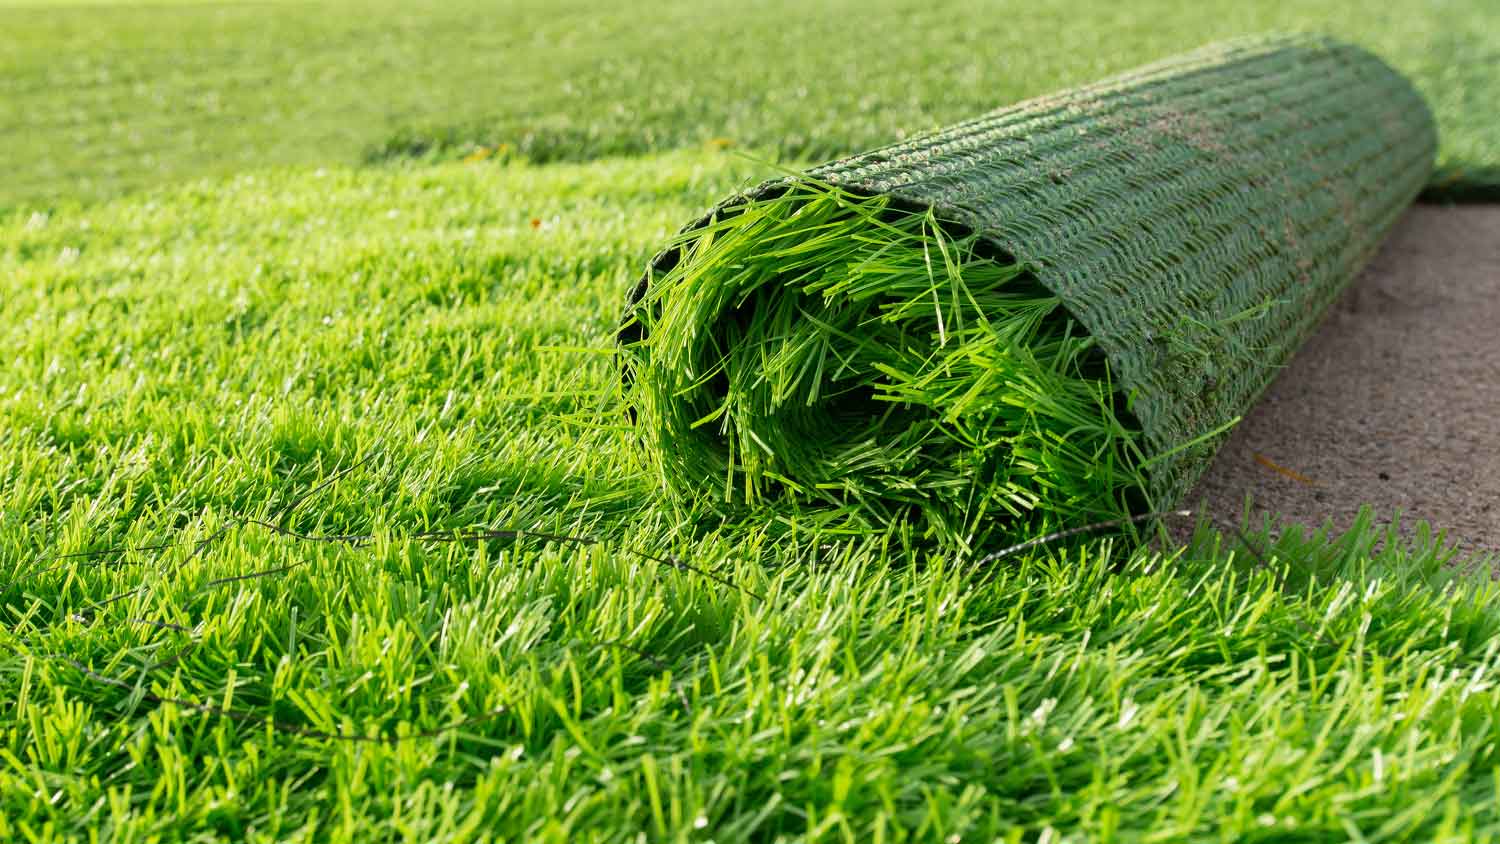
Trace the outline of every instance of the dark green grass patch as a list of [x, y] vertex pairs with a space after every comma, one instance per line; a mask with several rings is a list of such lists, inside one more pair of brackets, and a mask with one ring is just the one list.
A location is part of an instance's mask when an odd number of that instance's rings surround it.
[[1490, 0], [1248, 3], [1231, 0], [1081, 0], [1052, 4], [967, 0], [946, 4], [906, 0], [742, 3], [731, 0], [689, 0], [652, 4], [522, 0], [462, 0], [418, 4], [355, 0], [260, 3], [109, 2], [88, 4], [3, 0], [0, 14], [0, 148], [6, 152], [0, 207], [51, 202], [70, 196], [107, 196], [168, 181], [279, 163], [331, 163], [417, 154], [456, 157], [502, 148], [537, 161], [575, 160], [728, 142], [786, 160], [825, 160], [1094, 79], [1215, 40], [1274, 30], [1329, 32], [1373, 49], [1415, 82], [1436, 113], [1441, 135], [1440, 171], [1459, 186], [1491, 183], [1500, 160], [1500, 72], [1500, 6]]
[[805, 182], [776, 198], [749, 203], [680, 239], [677, 265], [652, 279], [625, 330], [625, 354], [645, 446], [663, 484], [692, 506], [708, 496], [745, 505], [773, 501], [801, 509], [823, 507], [830, 523], [847, 519], [868, 526], [906, 524], [952, 548], [1052, 527], [1128, 516], [1145, 489], [1135, 425], [1115, 413], [1124, 400], [1112, 388], [1107, 364], [1092, 340], [1023, 266], [983, 256], [978, 235], [950, 235], [932, 214], [894, 210], [885, 196], [866, 199]]

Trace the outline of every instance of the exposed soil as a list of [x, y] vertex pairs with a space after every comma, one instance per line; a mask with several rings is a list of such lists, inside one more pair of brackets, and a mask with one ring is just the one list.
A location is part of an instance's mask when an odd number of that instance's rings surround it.
[[1500, 552], [1500, 206], [1415, 206], [1407, 213], [1368, 268], [1332, 309], [1322, 326], [1243, 420], [1189, 499], [1221, 520], [1238, 520], [1249, 494], [1255, 520], [1267, 513], [1303, 524], [1347, 527], [1363, 503], [1373, 505], [1377, 521], [1388, 523], [1399, 510], [1403, 525], [1424, 519], [1467, 552]]

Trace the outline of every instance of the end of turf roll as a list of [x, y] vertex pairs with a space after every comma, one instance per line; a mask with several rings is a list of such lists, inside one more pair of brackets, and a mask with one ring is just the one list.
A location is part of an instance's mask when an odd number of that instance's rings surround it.
[[775, 196], [746, 201], [692, 234], [675, 266], [654, 278], [633, 313], [640, 339], [625, 345], [637, 422], [664, 487], [686, 498], [705, 493], [726, 504], [788, 502], [872, 525], [904, 520], [948, 542], [965, 544], [995, 525], [1061, 524], [1127, 515], [1144, 491], [1137, 425], [1129, 419], [1097, 344], [1021, 263], [987, 253], [983, 238], [939, 221], [934, 212], [899, 209], [885, 196], [862, 197], [831, 186], [800, 180]]
[[1175, 506], [1206, 466], [1228, 428], [1244, 413], [1363, 264], [1430, 175], [1436, 143], [1430, 111], [1405, 79], [1361, 48], [1317, 36], [1268, 36], [1210, 46], [1094, 85], [1023, 103], [910, 141], [830, 163], [727, 199], [668, 244], [634, 292], [620, 338], [629, 395], [651, 464], [670, 492], [740, 504], [783, 500], [865, 524], [914, 523], [920, 532], [959, 547]]

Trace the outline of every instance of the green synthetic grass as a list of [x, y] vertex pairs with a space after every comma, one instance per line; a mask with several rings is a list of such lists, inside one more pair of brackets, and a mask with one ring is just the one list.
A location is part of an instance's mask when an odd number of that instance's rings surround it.
[[[978, 568], [942, 553], [908, 553], [894, 529], [837, 535], [745, 521], [710, 529], [667, 506], [626, 417], [614, 353], [620, 303], [650, 252], [684, 219], [761, 174], [725, 155], [677, 154], [580, 166], [449, 165], [418, 170], [264, 172], [106, 203], [0, 215], [0, 616], [0, 840], [498, 841], [830, 841], [1495, 840], [1500, 834], [1495, 724], [1500, 711], [1500, 598], [1489, 580], [1463, 580], [1429, 538], [1398, 542], [1364, 523], [1345, 539], [1202, 536], [1189, 551], [1135, 550], [1107, 539], [1033, 549]], [[533, 535], [435, 542], [479, 527], [589, 536], [592, 546]], [[301, 539], [281, 533], [370, 535], [362, 544]]]
[[3, 1], [0, 14], [0, 146], [6, 153], [0, 208], [83, 196], [100, 197], [174, 180], [280, 163], [330, 163], [428, 154], [455, 157], [500, 149], [536, 160], [574, 160], [728, 142], [786, 160], [818, 160], [869, 148], [1028, 97], [1083, 83], [1212, 41], [1270, 30], [1325, 31], [1371, 48], [1414, 81], [1434, 108], [1440, 130], [1440, 180], [1458, 187], [1500, 184], [1500, 34], [1500, 5], [1488, 0], [1406, 0], [1376, 4], [1345, 0], [1276, 3], [1082, 0], [1051, 4], [965, 0], [944, 4], [913, 0], [742, 3], [729, 0], [679, 0], [649, 5], [543, 0], [459, 0], [419, 4], [356, 0], [263, 3]]
[[1120, 418], [1106, 362], [1094, 342], [1022, 265], [984, 256], [979, 235], [950, 235], [932, 213], [893, 210], [887, 197], [861, 198], [804, 180], [781, 196], [745, 204], [675, 242], [681, 256], [669, 271], [654, 274], [629, 326], [624, 351], [646, 449], [663, 484], [692, 507], [707, 495], [732, 503], [782, 502], [809, 518], [820, 508], [828, 524], [897, 525], [965, 552], [999, 536], [1013, 542], [1058, 527], [1128, 517], [1144, 501], [1144, 464], [1134, 420]]
[[[1482, 194], [1499, 181], [1495, 8], [1482, 0], [1400, 4], [1068, 3], [675, 3], [643, 10], [590, 3], [0, 2], [0, 135], [9, 164], [0, 197], [0, 841], [828, 841], [1494, 840], [1500, 837], [1498, 599], [1489, 581], [1462, 579], [1430, 536], [1409, 543], [1363, 523], [1343, 539], [1204, 532], [1189, 550], [1159, 550], [1109, 538], [1046, 544], [976, 567], [961, 550], [1023, 525], [1030, 496], [1083, 513], [1117, 508], [1128, 469], [1060, 493], [1005, 465], [1014, 513], [963, 499], [979, 470], [942, 459], [1016, 453], [974, 448], [987, 433], [1037, 438], [1042, 455], [1059, 419], [1018, 419], [954, 389], [992, 370], [1058, 376], [1095, 425], [1119, 411], [1086, 348], [1039, 290], [932, 221], [902, 218], [952, 257], [905, 279], [910, 291], [969, 292], [904, 312], [881, 302], [839, 312], [868, 337], [797, 322], [784, 295], [761, 318], [782, 325], [779, 392], [748, 382], [702, 400], [741, 443], [767, 419], [796, 416], [775, 454], [838, 411], [799, 369], [820, 349], [870, 362], [922, 424], [895, 426], [933, 467], [917, 490], [835, 454], [721, 467], [765, 499], [788, 494], [772, 474], [838, 473], [836, 488], [808, 487], [786, 507], [722, 513], [722, 477], [693, 501], [642, 448], [614, 358], [620, 304], [647, 257], [683, 220], [763, 173], [709, 151], [541, 168], [525, 165], [707, 145], [813, 160], [867, 147], [1219, 38], [1274, 28], [1327, 30], [1372, 47], [1417, 81], [1441, 121], [1443, 181]], [[262, 170], [159, 190], [156, 185], [275, 164], [390, 160], [472, 158], [474, 166]], [[878, 248], [858, 257], [846, 281], [901, 265]], [[905, 496], [940, 542], [914, 541], [907, 512], [879, 509]], [[1128, 434], [1107, 426], [1097, 442], [1129, 457]], [[887, 342], [904, 331], [928, 344], [927, 356]], [[1033, 337], [1004, 346], [1005, 326]]]

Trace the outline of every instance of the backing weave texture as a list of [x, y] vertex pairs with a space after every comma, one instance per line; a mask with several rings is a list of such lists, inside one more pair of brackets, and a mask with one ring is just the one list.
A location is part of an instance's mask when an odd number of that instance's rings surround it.
[[[1358, 47], [1319, 35], [1262, 36], [1212, 45], [1098, 83], [1017, 104], [942, 130], [813, 168], [808, 176], [861, 194], [885, 194], [912, 208], [931, 207], [952, 224], [982, 234], [997, 253], [1024, 263], [1101, 343], [1117, 382], [1127, 391], [1153, 461], [1148, 472], [1152, 507], [1168, 508], [1180, 500], [1211, 459], [1223, 437], [1210, 436], [1244, 413], [1315, 326], [1430, 177], [1437, 143], [1432, 114], [1414, 87], [1381, 60]], [[724, 201], [688, 231], [754, 198], [783, 192], [788, 181], [776, 180]], [[654, 275], [676, 264], [676, 249], [658, 255], [630, 299], [638, 300]]]

